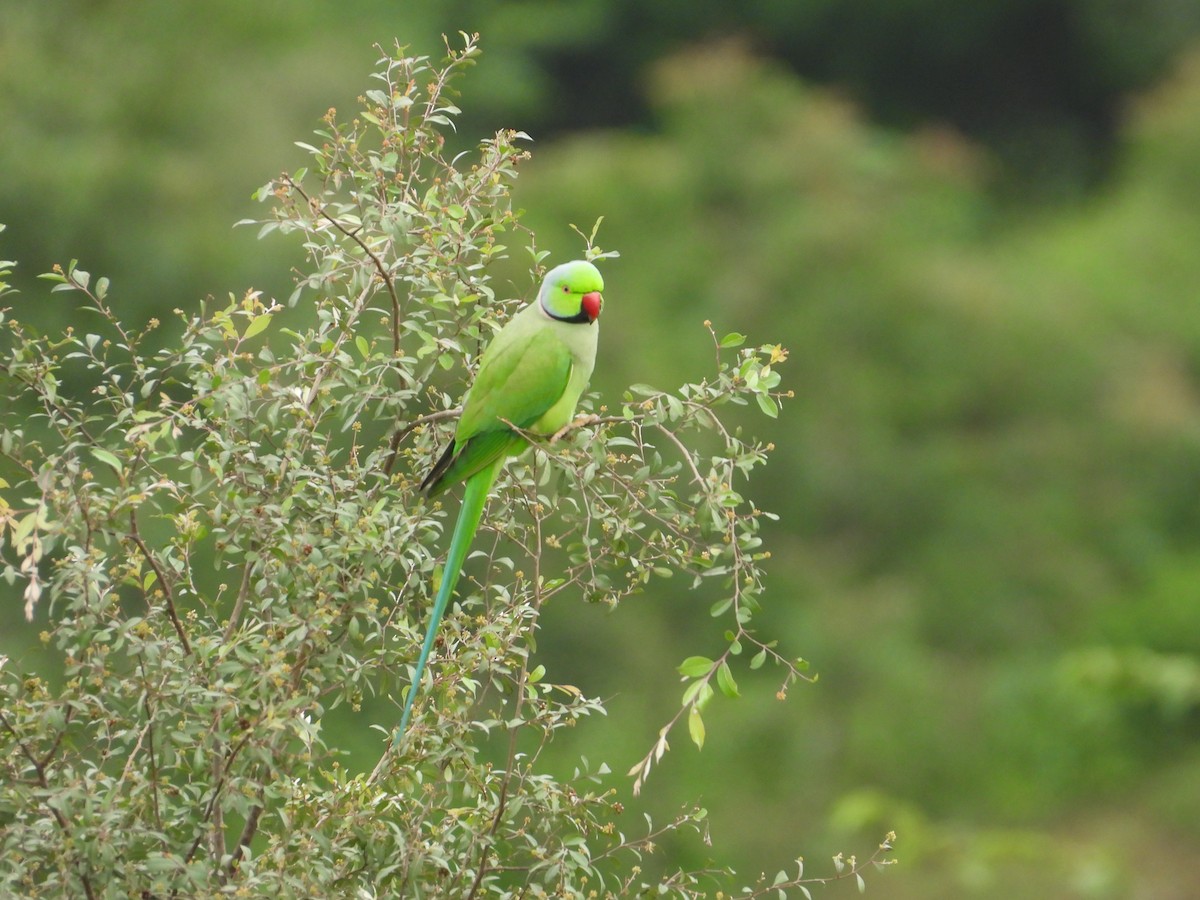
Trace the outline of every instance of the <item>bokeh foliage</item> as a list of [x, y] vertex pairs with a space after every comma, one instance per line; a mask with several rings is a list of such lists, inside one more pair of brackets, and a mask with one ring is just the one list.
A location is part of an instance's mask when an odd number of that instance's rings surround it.
[[[662, 135], [587, 135], [538, 158], [520, 194], [536, 224], [542, 216], [587, 218], [603, 205], [610, 238], [625, 247], [620, 273], [646, 300], [632, 304], [630, 338], [601, 361], [604, 373], [651, 364], [663, 335], [681, 334], [697, 316], [749, 322], [752, 333], [782, 327], [798, 382], [797, 413], [779, 423], [790, 465], [769, 473], [762, 497], [788, 530], [771, 588], [789, 598], [785, 626], [821, 664], [822, 686], [801, 694], [791, 730], [771, 721], [780, 713], [755, 700], [775, 752], [730, 749], [720, 767], [744, 758], [787, 760], [763, 796], [818, 798], [844, 826], [899, 820], [911, 825], [921, 866], [958, 890], [988, 896], [1079, 883], [1084, 896], [1120, 896], [1147, 875], [1137, 860], [1144, 851], [1174, 860], [1196, 833], [1179, 788], [1200, 779], [1194, 744], [1200, 720], [1200, 603], [1196, 602], [1200, 425], [1200, 322], [1193, 309], [1198, 272], [1194, 169], [1184, 162], [1197, 146], [1195, 64], [1136, 108], [1114, 183], [1086, 205], [1014, 224], [989, 199], [980, 152], [941, 128], [901, 138], [872, 129], [843, 101], [805, 89], [735, 45], [680, 56], [660, 69], [654, 82]], [[796, 814], [788, 799], [765, 807], [758, 797], [740, 814], [787, 831]], [[1107, 837], [1115, 821], [1134, 835], [1135, 852]], [[1175, 873], [1153, 883], [1166, 896], [1186, 896]], [[739, 802], [713, 785], [710, 806]], [[1065, 819], [1074, 836], [1058, 843], [1054, 824]], [[931, 884], [917, 877], [914, 897]]]

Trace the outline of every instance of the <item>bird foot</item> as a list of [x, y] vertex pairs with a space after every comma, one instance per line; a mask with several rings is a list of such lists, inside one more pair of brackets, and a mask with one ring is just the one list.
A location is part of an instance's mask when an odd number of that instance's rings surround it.
[[585, 414], [577, 417], [554, 433], [549, 439], [549, 443], [553, 444], [559, 440], [571, 431], [584, 426], [600, 422], [599, 416], [592, 414]]

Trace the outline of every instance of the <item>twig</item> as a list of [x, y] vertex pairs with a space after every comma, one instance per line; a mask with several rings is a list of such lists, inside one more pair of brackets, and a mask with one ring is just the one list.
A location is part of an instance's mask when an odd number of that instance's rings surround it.
[[660, 423], [655, 422], [655, 426], [674, 443], [689, 466], [693, 475], [695, 481], [699, 487], [703, 490], [705, 486], [705, 482], [697, 468], [693, 459], [685, 446], [675, 434]]
[[[229, 870], [230, 876], [234, 873], [257, 831], [261, 815], [265, 807], [260, 803], [252, 807], [237, 842], [236, 848], [229, 863]], [[262, 793], [260, 788], [260, 801], [262, 798]]]
[[860, 863], [854, 855], [847, 859], [839, 852], [832, 858], [837, 871], [835, 875], [803, 877], [803, 860], [800, 860], [800, 871], [794, 879], [771, 885], [740, 895], [749, 898], [763, 897], [791, 887], [800, 887], [807, 884], [816, 884], [825, 885], [854, 876], [859, 882], [860, 891], [862, 887], [862, 872], [872, 865], [878, 868], [894, 864], [895, 860], [881, 859], [887, 854], [893, 851], [896, 838], [895, 832], [889, 832], [872, 855], [865, 861]]
[[[225, 855], [226, 844], [225, 839], [224, 810], [221, 802], [214, 802], [210, 807], [208, 819], [210, 819], [209, 840], [211, 857], [218, 866]], [[223, 787], [224, 777], [224, 768], [219, 754], [214, 754], [211, 767], [212, 776], [216, 784]], [[224, 884], [224, 874], [218, 869], [219, 880]]]
[[403, 427], [397, 430], [393, 435], [390, 442], [388, 458], [384, 466], [384, 474], [390, 476], [398, 451], [399, 446], [405, 437], [418, 427], [428, 423], [448, 418], [455, 418], [462, 414], [460, 408], [439, 411], [416, 418]]
[[344, 226], [334, 217], [330, 215], [322, 205], [316, 202], [289, 175], [284, 174], [281, 179], [302, 197], [312, 210], [327, 221], [339, 232], [351, 240], [366, 254], [383, 281], [391, 301], [393, 313], [391, 327], [394, 353], [399, 353], [400, 345], [399, 323], [400, 315], [400, 303], [392, 279], [383, 262], [358, 235], [358, 231], [351, 231]]
[[244, 604], [249, 592], [249, 586], [253, 566], [253, 562], [247, 562], [244, 569], [238, 594], [234, 606], [222, 637], [223, 643], [228, 643], [232, 636], [240, 619]]
[[560, 428], [549, 437], [548, 444], [553, 444], [572, 431], [579, 429], [588, 425], [596, 424], [600, 421], [600, 417], [594, 414], [584, 414], [576, 417]]
[[68, 705], [64, 717], [64, 724], [50, 748], [43, 756], [40, 762], [40, 768], [45, 769], [56, 754], [62, 742], [72, 718], [74, 714], [74, 707]]
[[[210, 798], [203, 815], [204, 822], [208, 822], [213, 816], [226, 782], [230, 767], [252, 736], [252, 731], [248, 731], [246, 735], [227, 753], [222, 764], [219, 756], [213, 768], [220, 770]], [[204, 839], [208, 829], [204, 828], [193, 842], [184, 859], [185, 865], [191, 862]]]
[[[21, 752], [33, 767], [37, 780], [38, 785], [45, 791], [49, 791], [50, 783], [46, 776], [46, 768], [36, 757], [26, 743], [20, 736], [4, 714], [0, 709], [0, 722], [12, 737]], [[43, 800], [68, 842], [73, 842], [73, 835], [68, 821], [62, 812], [45, 799]], [[89, 877], [84, 871], [79, 873], [86, 897], [90, 900], [95, 900], [96, 896]]]
[[173, 593], [164, 571], [159, 563], [141, 537], [137, 524], [136, 511], [130, 509], [130, 536], [153, 570], [162, 589], [169, 617], [182, 645], [185, 655], [191, 655], [192, 651], [187, 637], [176, 610]]

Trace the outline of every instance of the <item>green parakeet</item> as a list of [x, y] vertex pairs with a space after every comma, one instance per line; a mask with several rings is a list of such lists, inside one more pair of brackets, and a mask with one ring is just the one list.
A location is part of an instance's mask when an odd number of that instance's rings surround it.
[[420, 486], [427, 497], [435, 497], [453, 485], [465, 481], [465, 492], [429, 623], [395, 739], [399, 741], [406, 730], [438, 627], [453, 591], [481, 517], [490, 487], [507, 456], [522, 452], [527, 441], [518, 430], [550, 436], [569, 423], [593, 370], [596, 353], [603, 284], [599, 271], [589, 262], [576, 260], [553, 268], [546, 276], [535, 301], [519, 312], [495, 337], [483, 353], [475, 380], [467, 395], [454, 439]]

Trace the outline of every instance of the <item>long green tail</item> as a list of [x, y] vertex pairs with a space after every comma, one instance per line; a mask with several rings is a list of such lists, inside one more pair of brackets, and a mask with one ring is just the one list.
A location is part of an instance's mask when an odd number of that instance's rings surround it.
[[415, 669], [399, 726], [394, 735], [393, 745], [398, 744], [406, 732], [415, 700], [420, 692], [422, 679], [438, 628], [453, 592], [479, 523], [491, 487], [504, 458], [503, 456], [491, 465], [473, 475], [466, 481], [463, 500], [444, 567], [441, 583], [434, 603], [429, 624]]

